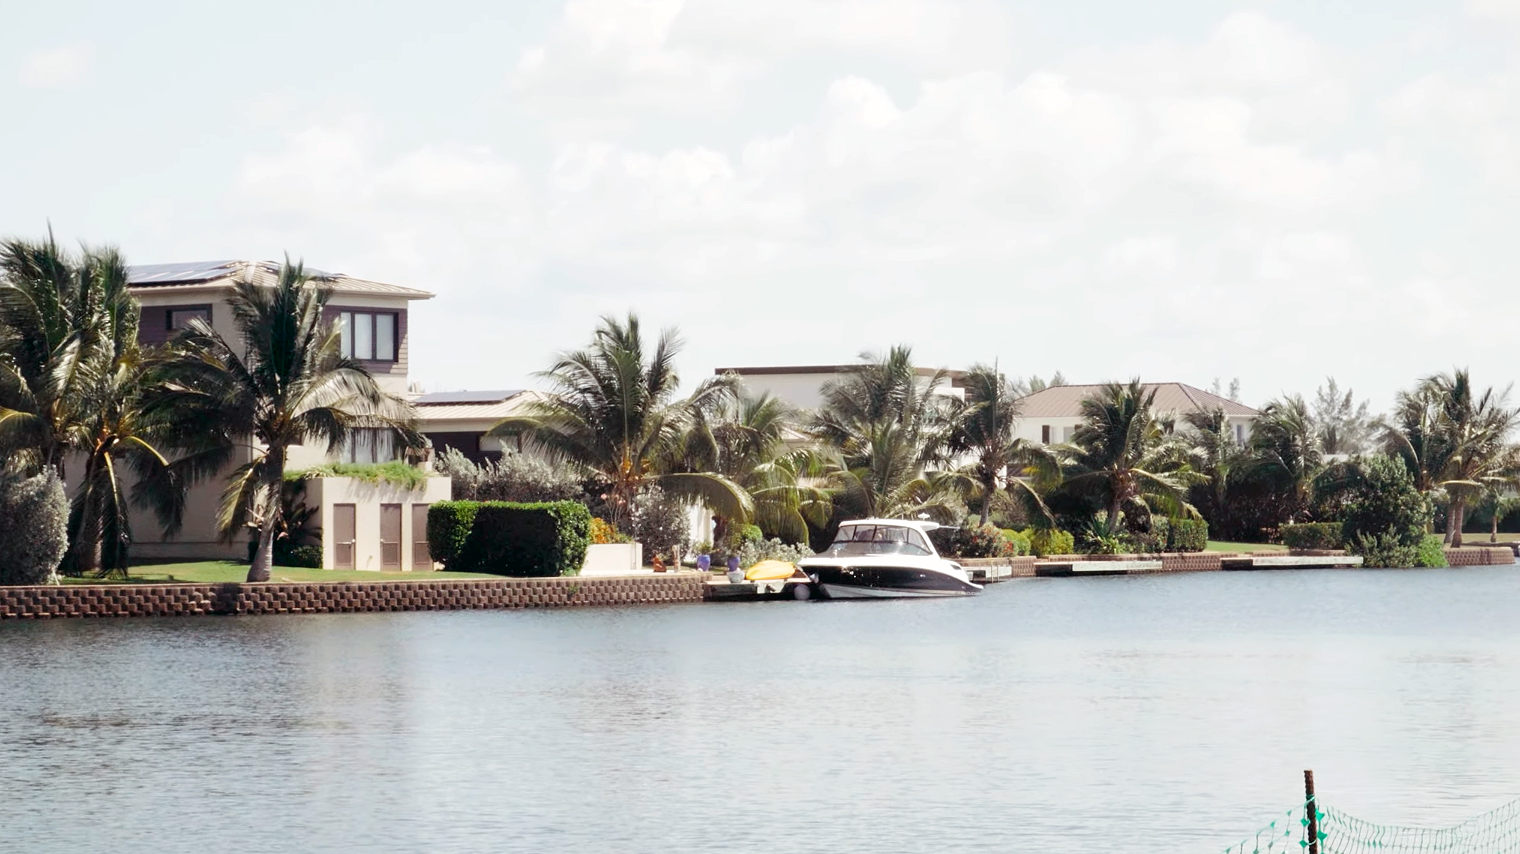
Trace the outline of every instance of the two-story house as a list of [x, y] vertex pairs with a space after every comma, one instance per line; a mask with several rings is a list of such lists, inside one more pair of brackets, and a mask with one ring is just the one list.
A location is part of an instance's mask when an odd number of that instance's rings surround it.
[[[1062, 385], [1048, 387], [1020, 399], [1021, 417], [1016, 430], [1018, 436], [1028, 441], [1047, 445], [1069, 443], [1082, 420], [1081, 403], [1100, 389], [1099, 385]], [[1229, 431], [1238, 444], [1244, 445], [1260, 412], [1253, 408], [1213, 393], [1178, 382], [1145, 383], [1145, 391], [1155, 393], [1153, 411], [1158, 415], [1168, 415], [1180, 418], [1191, 412], [1211, 412], [1217, 409], [1225, 413]]]
[[[405, 570], [434, 568], [426, 550], [426, 505], [449, 498], [449, 479], [433, 477], [423, 489], [404, 489], [384, 483], [342, 478], [312, 479], [304, 497], [322, 531], [324, 563], [327, 568]], [[268, 286], [278, 281], [279, 264], [265, 261], [213, 261], [130, 266], [129, 287], [141, 306], [139, 340], [145, 344], [161, 345], [192, 320], [203, 319], [230, 342], [238, 339], [228, 299], [234, 284], [242, 280]], [[306, 268], [307, 273], [333, 291], [324, 316], [340, 325], [343, 354], [361, 361], [386, 391], [405, 397], [408, 389], [409, 307], [412, 301], [432, 298], [430, 292]], [[246, 541], [241, 538], [229, 545], [218, 540], [216, 517], [226, 478], [217, 477], [193, 487], [187, 501], [183, 528], [174, 538], [165, 538], [149, 512], [133, 510], [134, 554], [138, 559], [242, 558], [247, 554]], [[378, 463], [399, 458], [388, 436], [379, 430], [364, 434], [332, 455], [325, 446], [292, 447], [287, 466], [294, 471], [330, 462]], [[231, 465], [247, 462], [252, 449]]]

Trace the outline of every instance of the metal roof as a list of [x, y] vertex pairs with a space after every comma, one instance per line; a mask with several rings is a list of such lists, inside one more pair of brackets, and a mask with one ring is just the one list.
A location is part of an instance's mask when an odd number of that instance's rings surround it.
[[515, 390], [434, 392], [423, 394], [412, 400], [413, 406], [433, 406], [453, 404], [477, 404], [500, 403], [522, 393], [521, 389]]
[[[1155, 391], [1153, 409], [1158, 412], [1206, 411], [1221, 407], [1228, 416], [1253, 418], [1260, 415], [1258, 410], [1223, 397], [1182, 383], [1144, 383], [1146, 392]], [[1095, 384], [1050, 387], [1021, 398], [1022, 417], [1026, 419], [1072, 417], [1081, 417], [1080, 402], [1095, 393], [1102, 386]]]
[[533, 392], [519, 392], [508, 398], [491, 402], [440, 404], [425, 404], [417, 408], [417, 419], [420, 431], [429, 432], [445, 427], [447, 422], [496, 421], [524, 413], [530, 404], [540, 399], [540, 395]]
[[[246, 280], [262, 285], [274, 285], [278, 280], [281, 264], [269, 261], [218, 260], [212, 261], [135, 265], [127, 267], [129, 285], [134, 289], [169, 292], [229, 285], [235, 281]], [[427, 299], [433, 296], [432, 292], [361, 279], [339, 273], [333, 273], [305, 266], [304, 273], [340, 293], [398, 296], [410, 299]]]

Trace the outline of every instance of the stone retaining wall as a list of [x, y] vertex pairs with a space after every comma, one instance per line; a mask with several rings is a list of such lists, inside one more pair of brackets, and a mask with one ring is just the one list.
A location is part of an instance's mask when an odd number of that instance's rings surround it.
[[312, 583], [133, 584], [0, 587], [0, 618], [226, 615], [521, 608], [699, 602], [703, 600], [705, 573], [673, 573], [669, 574], [614, 577]]
[[1465, 547], [1457, 549], [1443, 549], [1449, 565], [1454, 567], [1465, 566], [1510, 565], [1516, 563], [1514, 551], [1508, 547]]

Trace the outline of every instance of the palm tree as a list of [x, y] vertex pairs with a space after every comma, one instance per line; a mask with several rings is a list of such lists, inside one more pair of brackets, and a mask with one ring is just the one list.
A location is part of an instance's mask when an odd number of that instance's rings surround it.
[[1020, 417], [1019, 389], [994, 367], [974, 365], [961, 380], [966, 397], [950, 404], [949, 420], [953, 425], [948, 444], [952, 454], [970, 456], [973, 460], [960, 470], [976, 483], [976, 496], [980, 502], [980, 525], [988, 524], [994, 495], [1000, 487], [1022, 491], [1033, 505], [1049, 516], [1037, 489], [1025, 479], [1031, 477], [1042, 488], [1060, 481], [1061, 473], [1059, 459], [1046, 446], [1014, 436], [1015, 428]]
[[272, 287], [239, 281], [229, 301], [241, 342], [229, 342], [202, 320], [195, 320], [171, 345], [175, 357], [165, 362], [162, 379], [150, 393], [149, 415], [177, 414], [169, 443], [184, 454], [177, 462], [179, 478], [190, 483], [222, 469], [244, 451], [248, 458], [229, 475], [217, 519], [222, 536], [230, 539], [250, 524], [258, 528], [258, 543], [247, 580], [268, 581], [288, 449], [294, 445], [324, 443], [331, 452], [354, 440], [361, 429], [383, 429], [401, 444], [414, 445], [421, 441], [411, 426], [411, 408], [402, 398], [383, 391], [363, 365], [340, 354], [340, 329], [321, 318], [332, 291], [306, 275], [301, 264], [287, 261]]
[[[754, 522], [768, 535], [779, 536], [792, 542], [808, 542], [808, 525], [826, 526], [833, 507], [826, 483], [829, 473], [825, 462], [811, 449], [788, 444], [800, 438], [800, 416], [797, 410], [767, 393], [754, 398], [741, 394], [723, 406], [712, 421], [703, 420], [690, 432], [683, 466], [694, 471], [710, 470], [727, 477], [748, 492], [755, 504]], [[723, 543], [729, 527], [727, 517], [715, 517], [714, 542]]]
[[950, 435], [946, 398], [937, 392], [948, 380], [948, 372], [939, 369], [922, 378], [912, 364], [911, 348], [897, 345], [884, 356], [861, 354], [865, 364], [843, 378], [827, 382], [822, 389], [823, 404], [812, 420], [808, 431], [835, 456], [836, 498], [865, 516], [902, 517], [927, 514], [947, 520], [960, 515], [950, 487], [953, 478], [928, 468], [946, 457]]
[[[753, 517], [755, 500], [738, 484], [716, 471], [681, 471], [682, 460], [690, 453], [691, 433], [700, 423], [713, 421], [722, 408], [734, 399], [737, 380], [731, 376], [708, 378], [687, 398], [676, 398], [679, 380], [673, 364], [682, 344], [675, 330], [663, 330], [652, 351], [647, 353], [639, 319], [631, 313], [624, 321], [604, 316], [588, 348], [561, 354], [553, 366], [539, 375], [548, 380], [554, 391], [532, 404], [525, 414], [503, 420], [490, 430], [490, 435], [515, 439], [553, 458], [569, 462], [607, 482], [613, 524], [626, 531], [635, 499], [648, 487], [658, 487], [666, 493], [705, 504], [718, 515], [743, 521]], [[716, 457], [716, 449], [707, 448], [710, 457]]]
[[1252, 467], [1289, 496], [1290, 518], [1282, 521], [1291, 521], [1307, 510], [1313, 502], [1315, 482], [1324, 469], [1320, 429], [1303, 398], [1298, 395], [1290, 395], [1281, 400], [1273, 400], [1266, 405], [1253, 426], [1249, 447], [1253, 458]]
[[42, 243], [11, 240], [0, 246], [0, 366], [0, 437], [13, 455], [62, 472], [67, 452], [83, 455], [84, 472], [72, 501], [69, 529], [74, 572], [125, 573], [131, 536], [128, 502], [121, 477], [123, 467], [133, 468], [138, 476], [132, 502], [153, 505], [167, 531], [179, 526], [180, 486], [165, 474], [166, 458], [153, 446], [159, 426], [140, 407], [151, 364], [137, 344], [139, 306], [129, 291], [125, 262], [114, 248], [86, 249], [76, 258], [61, 250], [51, 237]]
[[1487, 389], [1476, 396], [1467, 370], [1428, 376], [1412, 391], [1400, 392], [1391, 421], [1383, 423], [1383, 441], [1390, 453], [1400, 456], [1415, 476], [1417, 486], [1426, 493], [1441, 488], [1449, 494], [1446, 541], [1454, 547], [1460, 547], [1466, 506], [1489, 484], [1502, 481], [1511, 456], [1507, 438], [1520, 420], [1520, 411], [1508, 406], [1508, 390]]
[[1138, 378], [1124, 384], [1109, 382], [1081, 402], [1082, 423], [1074, 431], [1074, 471], [1067, 479], [1067, 486], [1077, 491], [1091, 489], [1101, 492], [1108, 506], [1103, 528], [1116, 531], [1121, 511], [1128, 506], [1148, 512], [1158, 508], [1170, 516], [1197, 513], [1183, 498], [1185, 473], [1161, 471], [1165, 463], [1165, 432], [1153, 413], [1155, 390], [1147, 391]]
[[71, 258], [50, 235], [46, 241], [34, 242], [13, 239], [0, 242], [0, 451], [23, 460], [30, 470], [52, 467], [62, 476], [72, 437], [85, 417], [85, 388], [103, 369], [108, 356], [103, 341], [102, 283], [93, 278], [108, 266], [96, 251], [87, 249], [81, 259]]

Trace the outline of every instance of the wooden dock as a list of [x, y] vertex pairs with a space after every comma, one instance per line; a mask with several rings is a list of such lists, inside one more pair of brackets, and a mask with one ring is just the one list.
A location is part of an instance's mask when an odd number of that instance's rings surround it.
[[1252, 556], [1226, 557], [1221, 559], [1221, 570], [1230, 571], [1347, 568], [1360, 567], [1364, 559], [1360, 556], [1326, 554], [1322, 555]]

